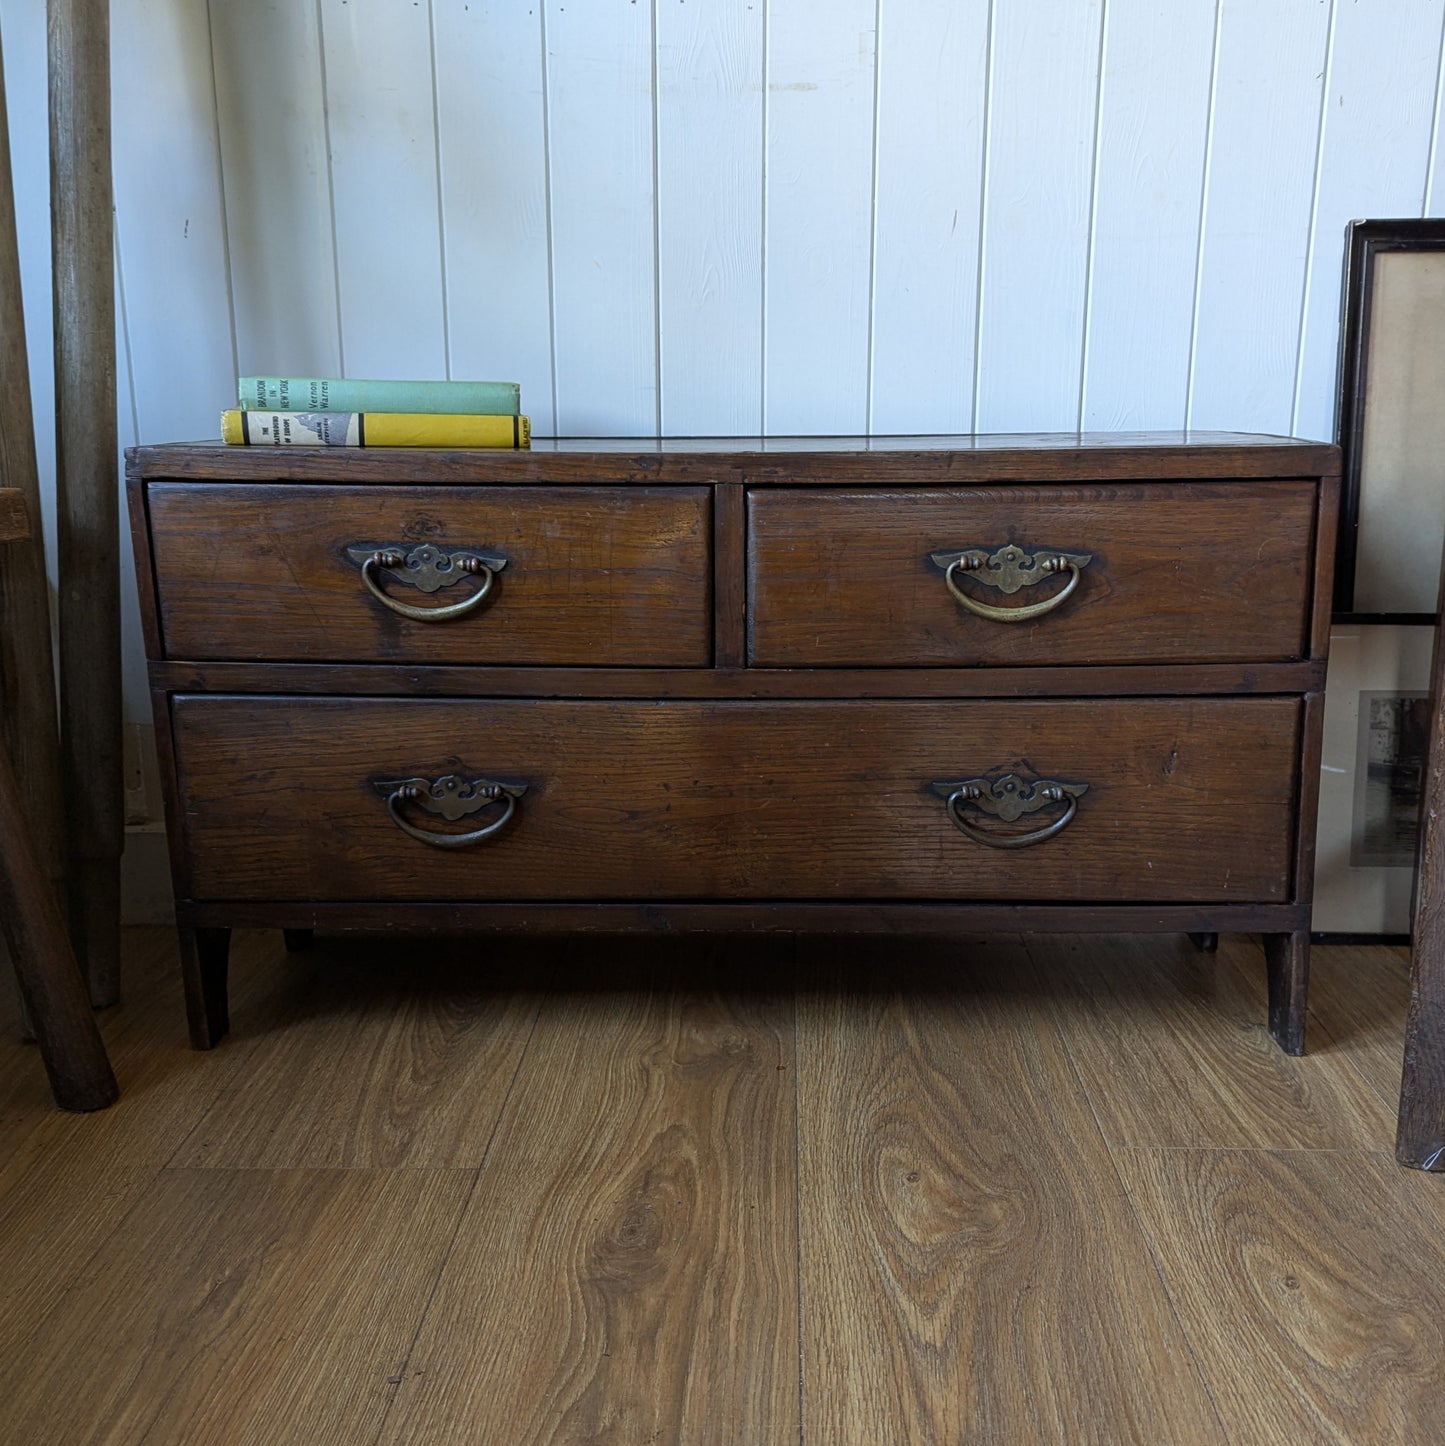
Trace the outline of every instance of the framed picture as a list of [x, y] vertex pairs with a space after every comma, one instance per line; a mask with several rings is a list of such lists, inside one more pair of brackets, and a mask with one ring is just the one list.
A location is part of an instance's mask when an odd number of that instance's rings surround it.
[[1335, 598], [1335, 614], [1433, 621], [1445, 530], [1445, 219], [1358, 220], [1348, 228], [1337, 424], [1343, 456], [1343, 487]]
[[1429, 690], [1434, 628], [1428, 624], [1337, 623], [1332, 633], [1325, 710], [1312, 928], [1318, 933], [1364, 937], [1409, 936], [1420, 797], [1429, 732]]

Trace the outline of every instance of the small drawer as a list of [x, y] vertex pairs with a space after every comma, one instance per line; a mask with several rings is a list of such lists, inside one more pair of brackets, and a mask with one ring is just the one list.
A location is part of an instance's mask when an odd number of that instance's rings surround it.
[[758, 489], [749, 494], [749, 662], [762, 667], [955, 666], [1287, 661], [1305, 656], [1317, 496], [1314, 482], [1289, 480], [1259, 483], [975, 488], [954, 490]]
[[711, 652], [710, 497], [706, 488], [248, 485], [153, 482], [147, 488], [159, 616], [166, 656], [185, 659], [629, 666], [707, 666]]
[[398, 901], [679, 899], [994, 900], [1057, 902], [1285, 902], [1291, 876], [1301, 704], [1293, 698], [830, 702], [303, 699], [187, 695], [172, 708], [190, 896], [198, 900]]

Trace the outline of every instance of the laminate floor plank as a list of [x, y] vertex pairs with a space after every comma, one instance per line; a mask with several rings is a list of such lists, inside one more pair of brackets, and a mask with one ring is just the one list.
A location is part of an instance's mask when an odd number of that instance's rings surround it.
[[1345, 1051], [1353, 1065], [1394, 1110], [1398, 1104], [1402, 1077], [1405, 1023], [1410, 989], [1410, 948], [1380, 945], [1314, 945], [1311, 954], [1310, 1009], [1339, 1048]]
[[1100, 936], [1033, 936], [1026, 945], [1049, 981], [1048, 1005], [1090, 1098], [1106, 1140], [1112, 1145], [1287, 1149], [1392, 1148], [1396, 1113], [1367, 1083], [1319, 1018], [1310, 1019], [1305, 1057], [1286, 1056], [1268, 1035], [1264, 960], [1258, 941], [1250, 936], [1222, 935], [1217, 953], [1201, 953], [1182, 935]]
[[34, 1332], [59, 1295], [175, 1153], [176, 1148], [235, 1077], [246, 1070], [285, 965], [278, 934], [242, 934], [235, 945], [238, 1003], [258, 1022], [258, 1035], [229, 1039], [210, 1052], [193, 1051], [188, 1043], [174, 932], [130, 930], [124, 937], [124, 1002], [100, 1013], [100, 1025], [121, 1087], [120, 1099], [106, 1111], [70, 1115], [54, 1109], [34, 1046], [20, 1043], [14, 1034], [0, 1042], [0, 1055], [24, 1055], [22, 1070], [33, 1070], [41, 1082], [22, 1108], [13, 1093], [0, 1140], [0, 1355]]
[[551, 1443], [594, 1442], [769, 1446], [798, 1441], [795, 1122], [791, 940], [579, 940], [574, 970], [547, 998], [381, 1439], [385, 1442]]
[[0, 1354], [0, 1397], [5, 1403], [5, 1439], [17, 1442], [170, 1443], [275, 1446], [321, 1443], [355, 1446], [374, 1437], [476, 1174], [468, 1171], [247, 1171], [165, 1170], [155, 1178], [24, 1349]]
[[1437, 1179], [1397, 1167], [1390, 1156], [1359, 1151], [1307, 1152], [1119, 1149], [1116, 1158], [1169, 1290], [1214, 1394], [1232, 1441], [1242, 1446], [1268, 1442], [1421, 1443], [1440, 1441], [1445, 1413], [1445, 1259], [1439, 1218], [1432, 1228], [1424, 1212], [1440, 1199]]
[[478, 1166], [540, 1006], [534, 987], [549, 974], [565, 944], [557, 940], [489, 939], [437, 942], [423, 938], [371, 939], [335, 936], [296, 958], [290, 982], [276, 1006], [280, 1026], [266, 1033], [247, 1068], [215, 1102], [175, 1157], [176, 1165], [233, 1168], [367, 1167], [453, 1168]]
[[804, 1442], [811, 1443], [1217, 1442], [1223, 1439], [1207, 1393], [1059, 1035], [1041, 1001], [1052, 983], [1038, 974], [1017, 941], [800, 941], [798, 1052]]

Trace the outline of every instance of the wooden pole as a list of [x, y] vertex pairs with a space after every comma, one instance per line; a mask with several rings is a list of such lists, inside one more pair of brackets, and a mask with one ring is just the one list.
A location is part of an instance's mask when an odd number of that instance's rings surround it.
[[[0, 929], [11, 951], [22, 993], [57, 1104], [69, 1110], [103, 1109], [117, 1098], [117, 1086], [96, 1023], [90, 1000], [65, 930], [54, 887], [41, 868], [8, 750], [0, 743]], [[0, 488], [0, 543], [10, 546], [32, 536], [26, 501], [18, 488]], [[17, 552], [0, 550], [0, 577]]]
[[108, 0], [48, 0], [48, 51], [59, 528], [61, 753], [69, 858], [71, 934], [98, 1006], [119, 998], [120, 855], [124, 844], [119, 594], [119, 541]]
[[43, 544], [39, 524], [41, 512], [4, 85], [3, 55], [0, 51], [0, 486], [18, 489], [33, 525], [28, 536], [4, 543], [4, 562], [0, 569], [0, 741], [13, 761], [20, 785], [22, 806], [39, 867], [55, 889], [62, 888], [65, 875], [61, 838], [62, 815], [51, 625]]
[[1438, 599], [1431, 682], [1431, 718], [1424, 780], [1421, 793], [1421, 816], [1412, 915], [1411, 982], [1395, 1152], [1399, 1163], [1431, 1171], [1445, 1171], [1445, 562], [1442, 558], [1440, 594]]

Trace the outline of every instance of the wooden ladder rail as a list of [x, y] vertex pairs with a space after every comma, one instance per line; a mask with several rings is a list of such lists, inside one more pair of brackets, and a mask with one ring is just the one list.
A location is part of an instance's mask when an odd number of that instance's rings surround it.
[[[118, 1087], [93, 1014], [89, 993], [70, 944], [55, 891], [36, 854], [9, 750], [0, 742], [0, 920], [55, 1101], [62, 1109], [87, 1111], [105, 1108], [118, 1097]], [[20, 489], [0, 487], [0, 570], [5, 566], [5, 544], [26, 540], [29, 535], [28, 512]]]

